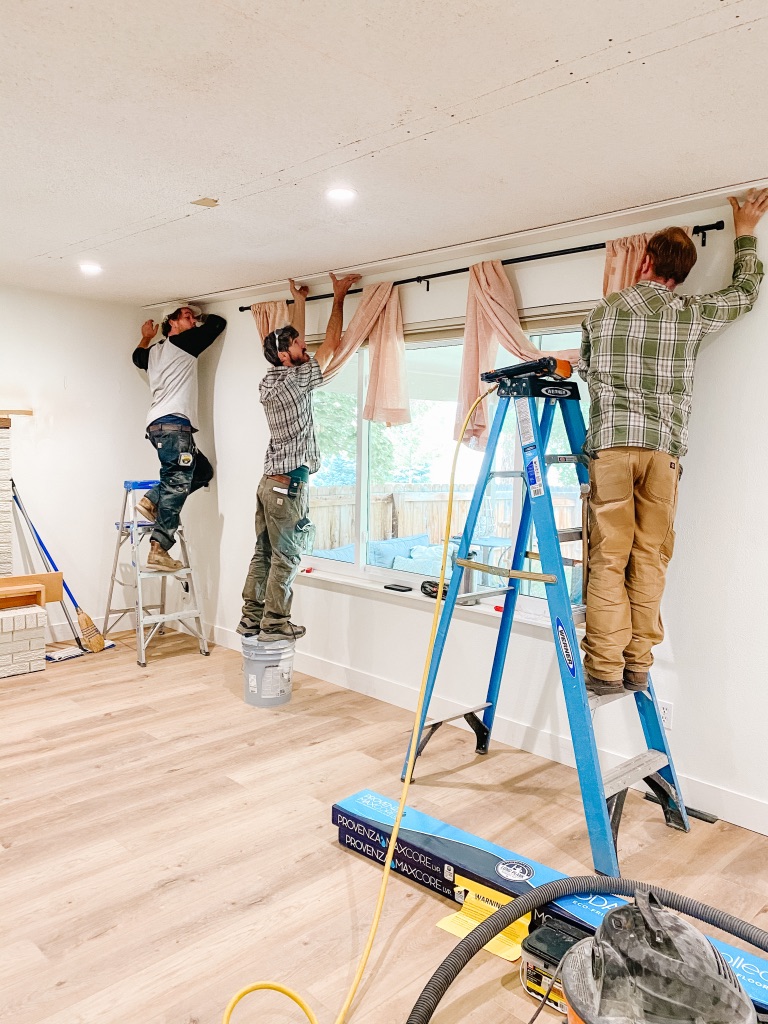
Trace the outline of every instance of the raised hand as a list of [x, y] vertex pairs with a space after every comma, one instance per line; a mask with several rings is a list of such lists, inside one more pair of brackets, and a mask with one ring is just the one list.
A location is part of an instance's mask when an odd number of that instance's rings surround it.
[[352, 286], [362, 279], [360, 274], [349, 274], [342, 278], [337, 278], [332, 272], [330, 275], [332, 281], [334, 297], [343, 299]]
[[153, 340], [158, 330], [158, 327], [152, 319], [148, 320], [142, 325], [141, 330], [142, 340], [147, 343]]
[[300, 298], [307, 298], [309, 290], [308, 286], [304, 285], [297, 285], [293, 279], [289, 279], [289, 284], [292, 295], [295, 301]]
[[760, 190], [752, 189], [747, 193], [746, 199], [741, 205], [735, 196], [728, 199], [733, 211], [735, 233], [737, 237], [741, 235], [752, 235], [757, 224], [768, 209], [768, 188]]

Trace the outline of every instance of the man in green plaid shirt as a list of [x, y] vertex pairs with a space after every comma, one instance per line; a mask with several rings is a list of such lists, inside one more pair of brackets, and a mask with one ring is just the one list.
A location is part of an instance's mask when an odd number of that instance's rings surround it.
[[750, 193], [743, 205], [731, 197], [736, 238], [732, 285], [710, 295], [682, 296], [673, 290], [685, 280], [697, 257], [696, 246], [682, 228], [667, 228], [650, 237], [637, 284], [604, 298], [583, 322], [580, 373], [588, 384], [591, 402], [585, 450], [590, 457], [590, 530], [586, 633], [582, 644], [587, 688], [598, 695], [647, 689], [653, 647], [664, 638], [660, 609], [667, 567], [673, 551], [680, 457], [686, 455], [695, 363], [702, 339], [751, 310], [757, 297], [763, 273], [753, 229], [768, 207], [768, 189]]

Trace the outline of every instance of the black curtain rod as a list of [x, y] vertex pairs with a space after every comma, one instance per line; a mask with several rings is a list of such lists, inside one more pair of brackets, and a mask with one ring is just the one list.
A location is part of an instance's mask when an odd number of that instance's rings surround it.
[[[593, 244], [574, 247], [506, 259], [501, 261], [504, 266], [550, 258], [605, 249], [607, 243], [597, 243]], [[469, 272], [469, 266], [425, 275], [421, 275], [393, 282], [393, 287], [414, 283], [426, 283], [429, 291], [429, 281]], [[715, 223], [704, 225], [698, 225], [693, 228], [693, 235], [702, 234], [702, 246], [706, 246], [706, 234], [710, 231], [724, 230], [724, 221], [721, 220]], [[307, 302], [334, 298], [332, 293], [307, 296]], [[239, 312], [250, 312], [251, 306], [239, 306]], [[362, 288], [350, 289], [349, 294], [356, 294], [362, 292]], [[289, 305], [294, 303], [292, 299], [286, 301]]]

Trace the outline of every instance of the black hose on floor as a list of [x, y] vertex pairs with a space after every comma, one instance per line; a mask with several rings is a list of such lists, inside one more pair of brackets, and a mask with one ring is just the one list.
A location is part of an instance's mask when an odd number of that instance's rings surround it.
[[474, 929], [470, 934], [460, 941], [432, 975], [416, 1002], [407, 1020], [407, 1024], [428, 1024], [448, 988], [467, 964], [489, 941], [524, 915], [554, 900], [569, 896], [592, 894], [606, 894], [633, 897], [636, 890], [651, 891], [668, 908], [722, 930], [768, 953], [768, 932], [724, 912], [693, 899], [647, 883], [621, 878], [610, 878], [603, 876], [577, 876], [559, 879], [538, 887], [506, 904]]

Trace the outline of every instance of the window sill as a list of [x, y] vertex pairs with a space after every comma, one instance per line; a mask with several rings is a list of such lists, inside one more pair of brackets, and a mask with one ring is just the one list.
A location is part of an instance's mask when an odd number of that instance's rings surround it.
[[[345, 593], [357, 593], [364, 591], [374, 598], [406, 606], [420, 605], [431, 610], [434, 606], [434, 600], [420, 593], [421, 578], [413, 584], [413, 591], [401, 592], [385, 589], [384, 584], [381, 580], [364, 579], [350, 574], [330, 572], [324, 569], [312, 567], [302, 569], [296, 577], [296, 582], [303, 585]], [[551, 635], [551, 625], [545, 601], [533, 598], [520, 597], [515, 613], [515, 622], [541, 628]], [[457, 605], [454, 614], [458, 618], [476, 622], [498, 623], [501, 614], [494, 609], [493, 599], [473, 605]], [[576, 629], [583, 628], [583, 614], [576, 614]], [[542, 605], [541, 611], [536, 608], [537, 603]], [[496, 596], [495, 603], [501, 599]]]

